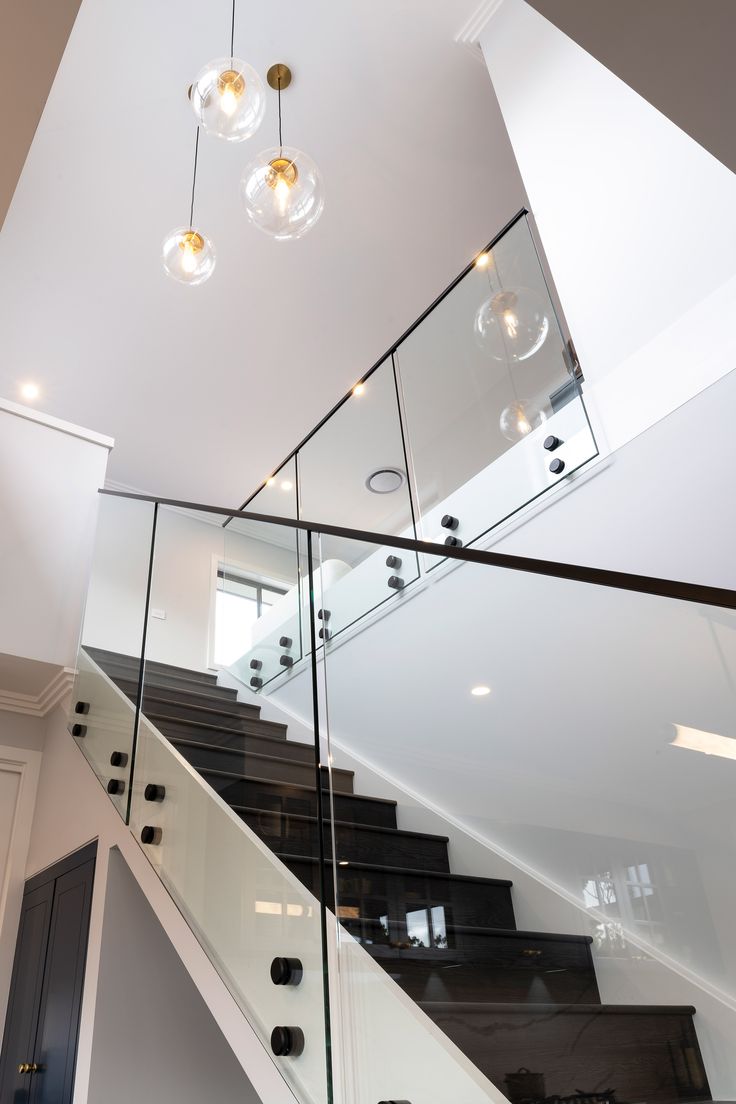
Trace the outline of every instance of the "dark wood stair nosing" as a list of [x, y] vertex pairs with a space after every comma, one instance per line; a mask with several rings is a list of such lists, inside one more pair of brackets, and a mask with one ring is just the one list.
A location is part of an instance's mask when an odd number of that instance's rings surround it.
[[510, 1014], [531, 1014], [548, 1015], [554, 1012], [561, 1014], [569, 1013], [595, 1015], [673, 1015], [690, 1017], [696, 1014], [696, 1008], [691, 1005], [644, 1005], [563, 1003], [485, 1002], [445, 1002], [419, 1001], [420, 1007], [438, 1012], [477, 1013], [492, 1011]]

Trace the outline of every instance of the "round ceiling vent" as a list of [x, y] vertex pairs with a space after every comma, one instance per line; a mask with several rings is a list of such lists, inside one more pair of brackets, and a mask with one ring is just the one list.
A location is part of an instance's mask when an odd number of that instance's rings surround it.
[[387, 494], [395, 492], [403, 485], [405, 478], [404, 472], [396, 468], [380, 468], [370, 474], [366, 480], [366, 486], [369, 491], [376, 494]]

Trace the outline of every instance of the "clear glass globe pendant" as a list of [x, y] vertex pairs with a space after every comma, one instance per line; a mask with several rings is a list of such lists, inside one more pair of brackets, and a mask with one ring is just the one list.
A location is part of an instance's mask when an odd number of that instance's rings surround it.
[[178, 282], [192, 286], [201, 284], [211, 276], [215, 266], [216, 257], [214, 248], [210, 239], [194, 226], [193, 222], [199, 143], [199, 128], [197, 128], [195, 143], [194, 166], [188, 225], [175, 228], [164, 239], [162, 250], [163, 267], [167, 275]]
[[291, 82], [291, 70], [280, 62], [270, 68], [267, 75], [268, 84], [278, 92], [279, 128], [279, 146], [263, 151], [246, 166], [241, 178], [240, 189], [241, 199], [249, 220], [262, 231], [277, 240], [292, 240], [301, 237], [318, 221], [324, 207], [324, 194], [321, 176], [315, 162], [300, 150], [283, 145], [281, 130], [281, 93]]
[[206, 132], [227, 141], [240, 142], [252, 136], [260, 126], [265, 112], [265, 97], [262, 83], [254, 69], [241, 59], [232, 56], [211, 60], [199, 72], [192, 86], [190, 95], [191, 105], [198, 123]]
[[301, 237], [317, 222], [325, 205], [321, 177], [314, 162], [304, 153], [291, 147], [280, 146], [261, 152], [246, 168], [241, 179], [240, 192], [244, 208], [250, 221], [262, 231], [278, 240], [291, 240]]
[[216, 257], [212, 242], [200, 231], [190, 227], [179, 227], [168, 234], [163, 243], [163, 261], [164, 269], [169, 276], [179, 282], [193, 286], [202, 283], [211, 276], [215, 266]]
[[474, 328], [478, 342], [494, 359], [503, 362], [521, 362], [533, 356], [543, 345], [549, 332], [549, 321], [543, 301], [537, 293], [528, 288], [519, 287], [512, 289], [503, 289], [495, 293], [479, 307], [475, 317]]

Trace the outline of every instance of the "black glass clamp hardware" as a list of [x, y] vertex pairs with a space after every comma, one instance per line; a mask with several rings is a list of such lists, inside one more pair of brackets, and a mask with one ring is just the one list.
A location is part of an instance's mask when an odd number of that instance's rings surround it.
[[387, 557], [385, 562], [387, 567], [391, 569], [400, 569], [402, 562], [401, 558], [393, 554], [391, 554]]
[[388, 578], [388, 586], [393, 589], [399, 590], [404, 587], [404, 580], [398, 576], [393, 575]]
[[292, 639], [284, 635], [280, 637], [279, 642], [279, 646], [283, 648], [291, 648], [293, 642]]
[[331, 615], [331, 611], [324, 609], [319, 609], [317, 615], [319, 619], [325, 622], [329, 621]]
[[127, 764], [128, 760], [128, 754], [120, 751], [115, 750], [111, 753], [110, 760], [110, 764], [115, 767], [120, 767], [124, 768]]
[[296, 986], [302, 981], [303, 973], [303, 966], [301, 960], [297, 958], [275, 957], [270, 965], [270, 976], [274, 985], [289, 985]]
[[250, 669], [258, 671], [262, 669], [262, 661], [257, 659], [252, 659], [250, 662]]
[[271, 1049], [275, 1056], [299, 1056], [304, 1050], [304, 1035], [300, 1027], [290, 1026], [278, 1026], [273, 1029], [271, 1036]]
[[125, 783], [123, 780], [115, 779], [110, 779], [107, 784], [107, 793], [111, 795], [121, 795], [125, 790]]
[[543, 442], [543, 448], [548, 451], [553, 451], [559, 447], [562, 443], [561, 439], [554, 435], [548, 435]]
[[263, 685], [263, 679], [259, 677], [252, 677], [250, 680], [250, 685], [256, 689], [260, 689]]
[[90, 702], [85, 702], [81, 700], [76, 702], [74, 709], [76, 714], [88, 714], [90, 709]]
[[150, 783], [146, 785], [144, 792], [144, 800], [151, 802], [161, 802], [165, 799], [166, 789], [164, 785]]
[[286, 655], [281, 655], [279, 659], [280, 665], [287, 668], [291, 668], [294, 663], [293, 657]]
[[551, 461], [549, 467], [549, 471], [553, 474], [560, 474], [564, 471], [565, 465], [564, 461], [560, 458], [556, 458]]
[[459, 523], [459, 519], [453, 515], [445, 514], [441, 520], [441, 526], [447, 529], [454, 530], [458, 528]]
[[155, 845], [160, 844], [162, 839], [162, 832], [161, 828], [148, 825], [143, 827], [140, 836], [142, 844]]
[[70, 726], [70, 731], [73, 736], [78, 738], [82, 738], [86, 735], [87, 731], [87, 726], [77, 723]]
[[449, 535], [451, 536], [446, 537], [444, 542], [445, 546], [452, 547], [462, 547], [462, 542], [459, 538]]

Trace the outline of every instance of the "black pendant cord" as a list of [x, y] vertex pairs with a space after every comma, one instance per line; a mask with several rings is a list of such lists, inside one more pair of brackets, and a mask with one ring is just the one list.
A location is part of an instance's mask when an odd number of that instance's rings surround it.
[[233, 0], [232, 6], [231, 25], [230, 50], [231, 68], [233, 64], [234, 54], [234, 40], [235, 20], [236, 0]]
[[279, 75], [278, 82], [278, 123], [279, 137], [280, 157], [283, 157], [282, 125], [281, 94], [281, 78]]
[[196, 181], [197, 173], [198, 153], [199, 136], [200, 128], [198, 124], [196, 132], [194, 163], [192, 185], [190, 209], [189, 226], [191, 231], [193, 228], [193, 217], [195, 194]]

